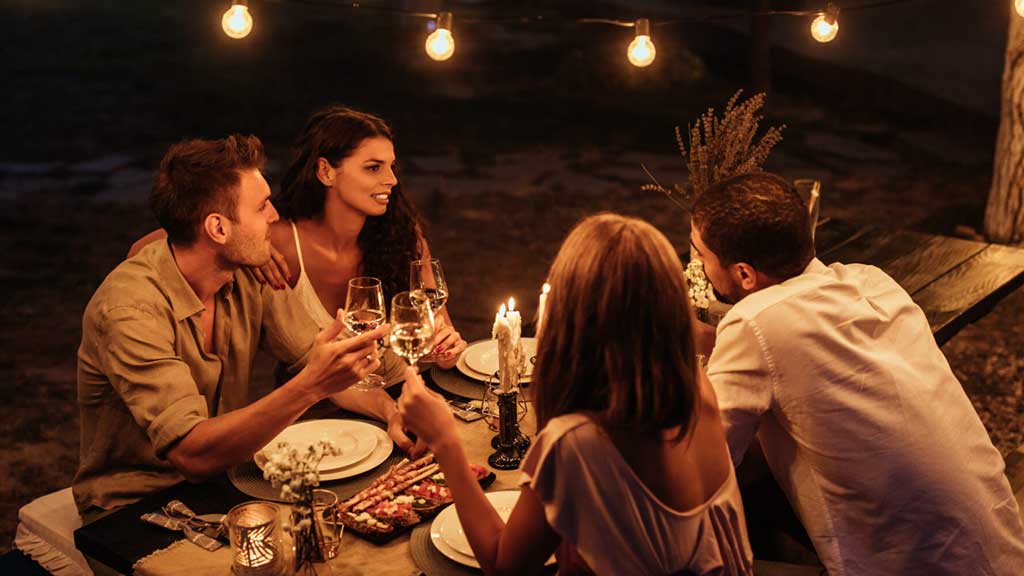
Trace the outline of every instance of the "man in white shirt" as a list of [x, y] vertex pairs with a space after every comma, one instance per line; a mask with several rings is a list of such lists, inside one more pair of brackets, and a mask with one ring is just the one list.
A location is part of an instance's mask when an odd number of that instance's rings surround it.
[[727, 179], [697, 198], [691, 220], [691, 243], [721, 299], [735, 304], [718, 325], [707, 374], [716, 391], [734, 464], [739, 464], [751, 442], [758, 437], [770, 470], [801, 520], [830, 575], [1015, 575], [1024, 573], [1024, 527], [999, 454], [936, 343], [923, 312], [894, 280], [875, 267], [855, 264], [827, 266], [815, 258], [805, 206], [790, 183], [773, 174], [755, 173]]

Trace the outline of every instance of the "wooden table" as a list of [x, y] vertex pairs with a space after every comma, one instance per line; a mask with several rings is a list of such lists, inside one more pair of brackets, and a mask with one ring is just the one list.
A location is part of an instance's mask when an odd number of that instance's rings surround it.
[[1024, 249], [930, 234], [832, 220], [818, 227], [816, 237], [817, 255], [826, 265], [834, 262], [871, 264], [883, 270], [897, 281], [924, 311], [940, 346], [964, 327], [988, 313], [994, 305], [1024, 283]]
[[[124, 574], [131, 574], [133, 565], [140, 559], [181, 539], [181, 535], [142, 522], [139, 518], [142, 513], [155, 511], [172, 499], [179, 499], [198, 513], [226, 513], [232, 506], [254, 498], [235, 489], [225, 475], [212, 481], [200, 484], [182, 483], [148, 497], [78, 529], [75, 533], [75, 544], [85, 556], [95, 559]], [[400, 536], [385, 545], [376, 545], [350, 534], [344, 534], [341, 553], [330, 565], [336, 576], [376, 575], [408, 576], [420, 573], [409, 552], [409, 535]], [[467, 424], [456, 419], [459, 432], [471, 461], [486, 466], [487, 457], [494, 451], [489, 444], [494, 434], [483, 420]], [[518, 489], [519, 471], [501, 471], [493, 470], [497, 478], [487, 491]], [[531, 410], [521, 423], [522, 430], [532, 437], [535, 432], [535, 421]], [[196, 547], [196, 555], [209, 554]]]

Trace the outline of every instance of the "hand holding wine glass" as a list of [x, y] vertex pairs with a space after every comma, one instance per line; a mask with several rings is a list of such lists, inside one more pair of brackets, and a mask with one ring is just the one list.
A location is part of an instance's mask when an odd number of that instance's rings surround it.
[[[377, 278], [367, 277], [359, 277], [349, 280], [344, 317], [344, 323], [348, 330], [354, 334], [360, 334], [373, 330], [384, 323], [386, 315], [381, 281]], [[384, 379], [376, 374], [369, 374], [354, 385], [351, 389], [367, 391], [383, 387], [385, 383]]]

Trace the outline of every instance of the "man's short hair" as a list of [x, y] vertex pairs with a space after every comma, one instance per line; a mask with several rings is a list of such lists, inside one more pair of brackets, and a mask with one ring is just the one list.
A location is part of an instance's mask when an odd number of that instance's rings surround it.
[[787, 279], [799, 275], [815, 255], [806, 205], [790, 182], [776, 175], [765, 172], [755, 172], [729, 178], [710, 187], [696, 199], [692, 212], [692, 220], [705, 244], [719, 259], [723, 267], [744, 261], [771, 278]]
[[235, 134], [219, 140], [186, 140], [171, 146], [163, 157], [150, 194], [150, 206], [159, 224], [167, 233], [171, 243], [186, 246], [196, 243], [203, 220], [211, 213], [223, 214], [232, 220], [236, 219], [237, 190], [240, 180], [240, 170], [261, 169], [265, 160], [263, 145], [256, 136]]

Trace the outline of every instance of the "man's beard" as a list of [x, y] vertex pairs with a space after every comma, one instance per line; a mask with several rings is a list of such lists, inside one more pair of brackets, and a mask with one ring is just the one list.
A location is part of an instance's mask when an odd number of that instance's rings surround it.
[[270, 259], [269, 243], [265, 239], [255, 240], [251, 238], [241, 238], [225, 245], [224, 250], [220, 256], [220, 266], [225, 269], [236, 269], [242, 267], [260, 267], [268, 263]]
[[725, 291], [720, 291], [712, 282], [712, 288], [714, 295], [717, 300], [726, 304], [734, 305], [745, 296], [739, 288], [739, 287], [731, 283], [729, 286], [725, 287]]

